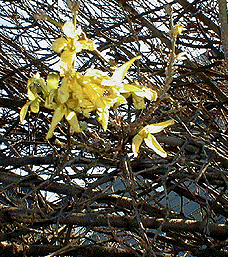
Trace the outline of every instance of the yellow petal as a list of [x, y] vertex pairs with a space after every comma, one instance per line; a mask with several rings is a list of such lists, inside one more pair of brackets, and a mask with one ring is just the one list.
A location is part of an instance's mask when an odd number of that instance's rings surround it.
[[144, 141], [149, 148], [150, 148], [156, 153], [162, 157], [165, 158], [167, 157], [167, 154], [160, 145], [157, 141], [155, 137], [149, 133], [148, 132], [147, 138], [144, 138]]
[[156, 91], [149, 88], [145, 88], [145, 90], [144, 91], [149, 93], [147, 94], [146, 98], [151, 101], [152, 99], [152, 101], [156, 101], [158, 97], [158, 95]]
[[84, 108], [83, 111], [83, 115], [88, 118], [90, 117], [89, 113], [96, 110], [96, 108], [94, 107], [86, 107], [88, 108]]
[[96, 92], [97, 96], [99, 96], [99, 97], [103, 95], [103, 93], [104, 95], [106, 90], [105, 87], [101, 86], [99, 82], [98, 80], [97, 82], [97, 79], [93, 77], [89, 77], [84, 75], [84, 84], [86, 84], [86, 88], [85, 86], [86, 91], [90, 90], [91, 87], [92, 89], [92, 90]]
[[57, 98], [60, 103], [65, 103], [69, 98], [69, 89], [67, 84], [62, 84], [62, 85], [58, 90], [58, 96]]
[[122, 93], [135, 92], [133, 93], [138, 92], [142, 92], [141, 88], [140, 88], [135, 85], [129, 84], [124, 84], [123, 82], [123, 91], [120, 92]]
[[36, 92], [33, 90], [32, 91], [30, 87], [29, 86], [27, 92], [28, 95], [28, 99], [32, 101], [34, 101], [37, 97], [38, 96]]
[[150, 133], [154, 134], [160, 132], [165, 128], [169, 126], [174, 124], [175, 123], [173, 119], [168, 120], [163, 122], [158, 123], [145, 126], [144, 129], [148, 130]]
[[80, 108], [78, 100], [77, 100], [70, 98], [66, 103], [68, 108], [77, 112], [81, 112], [81, 108]]
[[61, 53], [63, 49], [67, 46], [67, 41], [66, 39], [61, 37], [61, 38], [56, 39], [53, 43], [52, 45], [52, 49], [57, 53]]
[[74, 38], [76, 37], [77, 33], [75, 29], [75, 27], [72, 21], [68, 21], [63, 25], [62, 29], [64, 33], [67, 37]]
[[46, 83], [44, 79], [40, 77], [39, 73], [37, 72], [33, 77], [29, 79], [27, 83], [28, 91], [28, 96], [30, 100], [35, 100], [35, 97], [36, 99], [38, 95], [36, 94], [39, 92], [43, 92], [44, 95], [46, 95], [47, 91]]
[[54, 72], [50, 72], [47, 77], [47, 87], [48, 91], [50, 91], [54, 89], [57, 89], [59, 84], [59, 77], [58, 73]]
[[103, 112], [101, 111], [107, 108], [105, 107], [107, 107], [105, 103], [101, 97], [97, 98], [94, 105], [95, 105], [98, 110], [102, 110], [100, 111]]
[[145, 129], [147, 127], [145, 127], [138, 132], [138, 133], [141, 137], [146, 138], [148, 136], [149, 132], [149, 131]]
[[39, 99], [37, 98], [33, 101], [32, 102], [30, 105], [30, 108], [33, 113], [38, 113], [39, 111]]
[[186, 53], [184, 52], [180, 52], [180, 53], [176, 55], [176, 60], [181, 61], [186, 60], [187, 56], [186, 58]]
[[74, 51], [77, 53], [81, 52], [83, 50], [83, 46], [80, 42], [75, 39], [74, 42]]
[[136, 95], [140, 97], [142, 97], [146, 98], [151, 101], [151, 100], [155, 101], [157, 98], [157, 92], [149, 88], [145, 87], [137, 86], [138, 85], [124, 84], [123, 82], [123, 91], [122, 89], [121, 93], [126, 93], [130, 92], [135, 94]]
[[102, 127], [104, 130], [105, 131], [107, 130], [109, 115], [109, 110], [107, 109], [102, 112], [99, 112], [98, 110], [97, 115], [98, 115], [97, 120], [101, 123]]
[[20, 112], [20, 121], [23, 122], [26, 116], [28, 109], [29, 105], [33, 102], [31, 101], [30, 101], [26, 103], [22, 108]]
[[136, 93], [132, 94], [132, 97], [135, 109], [144, 109], [146, 108], [144, 98], [142, 97], [140, 97], [136, 95], [134, 94]]
[[92, 51], [96, 49], [95, 46], [94, 42], [91, 40], [86, 39], [84, 40], [79, 40], [79, 43], [83, 46], [81, 47], [85, 50], [88, 50]]
[[49, 109], [56, 109], [57, 107], [57, 105], [54, 101], [54, 99], [57, 94], [57, 90], [52, 90], [47, 96], [45, 100], [45, 102], [44, 106]]
[[107, 89], [105, 94], [106, 95], [102, 96], [102, 101], [103, 101], [105, 105], [108, 109], [114, 106], [115, 106], [116, 109], [120, 104], [126, 104], [127, 102], [125, 98], [121, 95], [117, 89], [113, 88], [108, 88], [110, 89]]
[[70, 125], [72, 129], [76, 132], [82, 132], [81, 128], [80, 128], [76, 113], [73, 111], [69, 111], [66, 117], [66, 119]]
[[102, 99], [105, 104], [106, 108], [110, 108], [114, 106], [115, 106], [116, 109], [120, 104], [126, 104], [127, 102], [125, 98], [123, 96], [119, 95], [120, 96], [108, 96], [102, 97]]
[[62, 63], [66, 63], [67, 65], [67, 69], [71, 68], [73, 61], [75, 57], [74, 54], [75, 56], [75, 52], [73, 51], [71, 51], [67, 49], [68, 50], [66, 50], [62, 52], [60, 58], [61, 56], [61, 61]]
[[90, 101], [85, 98], [83, 98], [79, 100], [79, 106], [85, 109], [90, 109], [91, 111], [96, 109], [96, 106]]
[[70, 89], [72, 92], [72, 98], [77, 101], [79, 102], [79, 101], [84, 99], [85, 97], [84, 92], [83, 94], [83, 90], [80, 84], [78, 84], [76, 80], [72, 80], [70, 84], [69, 83]]
[[50, 139], [53, 135], [53, 133], [55, 129], [58, 124], [59, 121], [61, 121], [66, 112], [66, 109], [64, 105], [60, 105], [54, 112], [52, 119], [51, 126], [49, 129], [49, 130], [46, 136], [46, 139]]
[[82, 30], [81, 26], [77, 26], [79, 27], [75, 30], [76, 35], [79, 36], [81, 35], [83, 31]]
[[58, 66], [60, 69], [59, 74], [61, 77], [65, 76], [66, 73], [68, 69], [67, 67], [67, 63], [63, 62], [60, 61]]
[[[95, 104], [96, 100], [101, 97], [101, 93], [100, 95], [99, 91], [94, 90], [97, 88], [94, 89], [92, 84], [87, 84], [87, 85], [83, 87], [83, 91], [84, 93], [93, 104]], [[104, 88], [103, 90], [100, 92], [104, 92]]]
[[183, 30], [184, 27], [182, 25], [178, 24], [176, 24], [174, 28], [174, 33], [177, 35], [181, 34]]
[[40, 79], [36, 79], [35, 82], [41, 87], [41, 91], [44, 92], [42, 93], [46, 95], [47, 93], [47, 86], [45, 80], [42, 78], [38, 78]]
[[113, 106], [113, 108], [115, 111], [117, 107], [122, 104], [126, 104], [127, 102], [128, 101], [124, 98], [126, 97], [124, 97], [121, 95], [120, 97], [119, 95], [115, 102]]
[[123, 85], [122, 83], [118, 83], [111, 78], [104, 78], [101, 83], [102, 86], [110, 87], [114, 87], [115, 88], [121, 92], [122, 89], [123, 91]]
[[131, 93], [125, 93], [121, 94], [125, 99], [129, 98], [131, 95]]
[[137, 157], [139, 149], [143, 141], [143, 137], [141, 135], [137, 134], [137, 136], [136, 134], [132, 140], [132, 150], [134, 154], [135, 157]]
[[136, 60], [141, 58], [141, 56], [139, 56], [132, 58], [132, 59], [125, 63], [123, 65], [116, 69], [117, 70], [113, 73], [112, 78], [115, 81], [119, 83], [121, 83], [124, 78], [126, 73], [130, 67], [134, 62]]
[[154, 102], [157, 98], [158, 97], [157, 92], [149, 88], [144, 87], [139, 91], [134, 92], [137, 96], [146, 98], [150, 101], [153, 100]]
[[82, 84], [84, 79], [84, 75], [80, 74], [82, 73], [76, 72], [75, 71], [74, 77], [75, 81], [79, 84], [81, 85]]
[[99, 85], [104, 79], [110, 79], [110, 77], [106, 75], [108, 74], [100, 70], [96, 69], [95, 69], [90, 68], [86, 70], [85, 76], [95, 77], [94, 78], [95, 81], [99, 81]]

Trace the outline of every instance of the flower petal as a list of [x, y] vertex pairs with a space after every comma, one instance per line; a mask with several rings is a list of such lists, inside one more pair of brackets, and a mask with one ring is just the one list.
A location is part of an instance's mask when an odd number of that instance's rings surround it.
[[54, 89], [57, 89], [59, 84], [59, 77], [58, 73], [54, 72], [50, 72], [47, 77], [47, 90], [50, 91]]
[[100, 122], [104, 131], [108, 130], [107, 129], [109, 116], [109, 110], [107, 109], [105, 110], [100, 111], [102, 112], [98, 111], [97, 112], [97, 118], [98, 122]]
[[66, 119], [70, 125], [72, 129], [76, 132], [82, 132], [81, 128], [80, 128], [76, 113], [74, 111], [70, 111], [70, 113], [69, 111], [66, 117]]
[[135, 157], [137, 157], [139, 149], [143, 141], [143, 137], [141, 135], [137, 134], [137, 136], [136, 134], [132, 140], [132, 150], [134, 154]]
[[146, 108], [144, 98], [142, 97], [137, 96], [134, 92], [132, 95], [132, 97], [135, 109], [144, 109]]
[[20, 112], [20, 121], [23, 122], [25, 118], [28, 111], [28, 109], [29, 105], [33, 102], [31, 101], [30, 101], [26, 103], [22, 108]]
[[126, 73], [130, 67], [134, 62], [136, 60], [141, 58], [141, 56], [139, 56], [132, 58], [132, 59], [125, 63], [123, 65], [116, 69], [117, 70], [113, 73], [112, 78], [112, 79], [118, 83], [121, 83], [124, 78]]
[[61, 121], [66, 112], [66, 109], [64, 105], [60, 105], [54, 112], [51, 123], [51, 127], [50, 127], [48, 132], [46, 136], [46, 139], [50, 139], [53, 135], [53, 133], [55, 129], [58, 124], [59, 121]]
[[30, 108], [33, 113], [38, 113], [39, 111], [39, 99], [37, 98], [33, 101], [32, 102], [30, 105]]
[[74, 45], [75, 51], [74, 49], [75, 53], [78, 53], [82, 51], [83, 50], [83, 46], [80, 42], [75, 39], [74, 41]]
[[45, 100], [45, 105], [44, 103], [45, 108], [52, 109], [56, 109], [57, 107], [57, 105], [55, 101], [54, 102], [54, 98], [55, 98], [57, 94], [57, 90], [51, 90], [51, 91], [47, 96]]
[[157, 92], [149, 88], [143, 87], [141, 90], [141, 92], [135, 92], [136, 95], [139, 96], [147, 98], [149, 101], [153, 100], [154, 102], [157, 98]]
[[91, 40], [86, 39], [84, 40], [79, 40], [79, 43], [83, 46], [81, 47], [85, 50], [89, 50], [92, 51], [96, 49], [94, 42]]
[[58, 96], [57, 98], [60, 103], [65, 103], [69, 98], [69, 89], [68, 85], [63, 83], [62, 85], [58, 90]]
[[142, 88], [140, 88], [136, 85], [128, 84], [123, 83], [123, 90], [120, 92], [123, 93], [134, 92], [134, 93], [138, 92], [142, 92], [142, 93], [144, 92], [140, 89]]
[[156, 153], [162, 157], [165, 158], [167, 157], [167, 154], [160, 145], [157, 141], [155, 137], [149, 133], [148, 132], [147, 138], [144, 138], [144, 141], [149, 148], [150, 148]]
[[70, 69], [74, 59], [75, 59], [75, 51], [71, 51], [67, 49], [68, 50], [65, 50], [62, 52], [60, 57], [61, 57], [61, 67], [63, 66], [62, 64], [64, 64], [64, 62], [67, 66], [66, 65], [67, 69]]
[[61, 38], [56, 39], [53, 43], [52, 45], [52, 49], [57, 53], [61, 53], [63, 49], [67, 46], [67, 41], [66, 39], [61, 37]]
[[180, 24], [176, 24], [174, 27], [174, 33], [177, 35], [181, 34], [183, 30], [184, 27], [181, 25]]
[[71, 38], [75, 38], [76, 34], [75, 26], [74, 25], [72, 21], [69, 21], [65, 22], [65, 23], [62, 28], [63, 31], [66, 36]]
[[173, 119], [168, 120], [163, 122], [158, 123], [145, 126], [144, 129], [148, 130], [150, 133], [154, 134], [160, 132], [165, 128], [168, 126], [173, 125], [175, 123]]
[[27, 90], [28, 98], [29, 100], [34, 101], [38, 96], [36, 92], [33, 90], [33, 92], [29, 86]]

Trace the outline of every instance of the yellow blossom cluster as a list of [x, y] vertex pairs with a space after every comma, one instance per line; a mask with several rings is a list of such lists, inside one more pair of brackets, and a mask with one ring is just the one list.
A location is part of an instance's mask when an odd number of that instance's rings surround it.
[[[29, 100], [22, 108], [20, 114], [21, 122], [25, 119], [29, 106], [31, 111], [38, 114], [40, 105], [54, 111], [50, 127], [45, 139], [50, 139], [53, 135], [54, 130], [58, 124], [64, 117], [70, 125], [71, 129], [76, 132], [82, 132], [83, 128], [78, 120], [78, 113], [82, 114], [86, 117], [89, 117], [91, 112], [96, 112], [97, 118], [105, 132], [107, 130], [109, 117], [109, 112], [111, 108], [116, 108], [122, 104], [127, 104], [127, 98], [131, 96], [135, 109], [141, 109], [145, 108], [145, 100], [154, 101], [157, 99], [157, 92], [149, 88], [136, 83], [132, 84], [127, 84], [123, 82], [125, 76], [130, 67], [140, 56], [133, 58], [119, 67], [112, 67], [114, 71], [111, 76], [97, 69], [89, 69], [83, 74], [75, 71], [74, 65], [76, 54], [84, 50], [94, 51], [95, 47], [93, 41], [88, 39], [80, 27], [76, 28], [73, 22], [68, 21], [61, 27], [65, 36], [56, 39], [52, 46], [53, 50], [60, 54], [61, 68], [60, 76], [58, 72], [50, 72], [47, 77], [46, 81], [40, 77], [38, 73], [28, 80], [27, 87], [27, 92]], [[165, 157], [164, 151], [149, 132], [155, 124], [141, 130], [133, 139], [133, 151], [136, 156], [143, 139], [149, 147], [162, 156]], [[168, 122], [159, 127], [159, 131], [173, 122]]]

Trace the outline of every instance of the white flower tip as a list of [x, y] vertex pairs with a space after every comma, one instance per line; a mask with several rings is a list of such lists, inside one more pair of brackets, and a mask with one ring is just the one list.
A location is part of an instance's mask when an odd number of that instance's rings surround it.
[[166, 157], [168, 156], [166, 152], [162, 153], [164, 152], [160, 152], [159, 155], [164, 158], [168, 158]]
[[134, 152], [134, 157], [135, 159], [138, 155], [138, 153]]

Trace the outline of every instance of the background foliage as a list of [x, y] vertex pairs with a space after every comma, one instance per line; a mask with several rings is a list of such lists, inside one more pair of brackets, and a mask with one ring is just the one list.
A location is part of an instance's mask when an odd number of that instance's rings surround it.
[[[155, 102], [146, 102], [146, 109], [136, 111], [131, 101], [126, 105], [120, 106], [117, 112], [110, 110], [110, 120], [105, 133], [93, 115], [86, 120], [91, 124], [88, 130], [81, 133], [72, 133], [68, 125], [63, 121], [57, 127], [53, 137], [48, 141], [45, 137], [49, 129], [53, 112], [43, 107], [37, 115], [31, 112], [26, 116], [26, 122], [21, 124], [19, 115], [21, 108], [27, 101], [27, 80], [38, 71], [42, 77], [46, 77], [48, 73], [56, 70], [59, 57], [51, 48], [52, 43], [61, 35], [61, 30], [48, 21], [33, 19], [40, 9], [54, 20], [62, 23], [72, 18], [72, 14], [64, 1], [23, 1], [0, 1], [0, 137], [1, 141], [0, 152], [0, 207], [0, 250], [1, 256], [136, 256], [228, 256], [227, 245], [228, 227], [225, 222], [228, 216], [227, 180], [228, 154], [227, 127], [227, 72], [222, 49], [218, 7], [215, 1], [196, 1], [177, 0], [171, 2], [173, 10], [173, 21], [184, 26], [183, 32], [178, 36], [176, 44], [176, 53], [185, 52], [188, 59], [176, 62], [177, 69], [172, 82], [167, 84], [167, 67], [172, 46], [169, 30], [170, 26], [170, 18], [165, 7], [168, 1], [125, 1], [117, 0], [81, 1], [78, 17], [78, 21], [88, 38], [94, 40], [100, 52], [118, 66], [139, 55], [143, 56], [128, 71], [126, 80], [129, 84], [136, 79], [143, 85], [157, 91], [159, 97]], [[172, 118], [176, 123], [155, 136], [169, 155], [164, 159], [142, 144], [138, 157], [134, 158], [131, 148], [132, 139], [144, 125], [165, 121]], [[96, 68], [105, 71], [108, 64], [97, 54], [83, 51], [79, 53], [75, 65], [78, 72], [84, 72], [89, 68]]]

